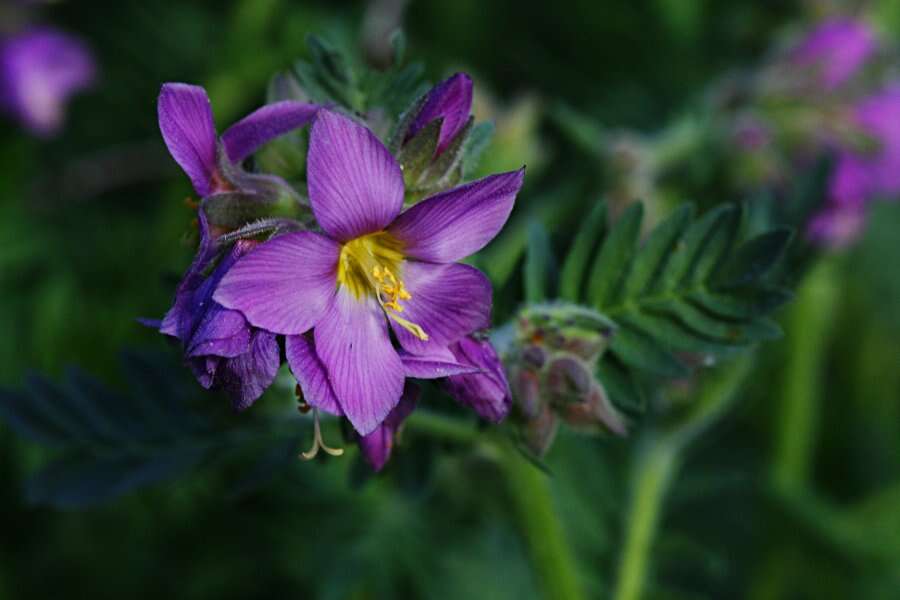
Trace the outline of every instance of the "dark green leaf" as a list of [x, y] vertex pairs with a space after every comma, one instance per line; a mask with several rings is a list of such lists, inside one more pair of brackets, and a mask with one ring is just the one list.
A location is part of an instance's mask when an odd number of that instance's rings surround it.
[[673, 377], [685, 376], [689, 370], [669, 352], [665, 350], [650, 336], [631, 327], [622, 326], [613, 336], [610, 343], [610, 349], [621, 361], [630, 366], [662, 376]]
[[668, 258], [691, 219], [694, 211], [693, 205], [685, 204], [677, 209], [660, 225], [653, 231], [637, 255], [625, 284], [624, 294], [626, 298], [637, 296], [650, 289], [654, 281], [660, 274], [667, 263]]
[[589, 259], [597, 245], [599, 245], [606, 226], [607, 212], [606, 201], [600, 200], [594, 205], [583, 224], [580, 228], [570, 249], [563, 266], [560, 279], [560, 298], [578, 303], [581, 299], [581, 289]]
[[494, 134], [494, 124], [486, 121], [473, 126], [465, 142], [463, 149], [462, 169], [464, 178], [470, 178], [474, 173], [476, 169], [480, 158], [482, 154], [488, 147]]
[[734, 287], [746, 285], [759, 280], [775, 265], [782, 256], [792, 237], [792, 230], [785, 228], [780, 228], [765, 233], [742, 244], [731, 259], [724, 265], [720, 274], [715, 277], [716, 284], [723, 287]]
[[602, 310], [613, 302], [621, 289], [621, 283], [628, 273], [631, 261], [636, 249], [643, 215], [643, 205], [638, 202], [628, 207], [615, 225], [598, 253], [590, 273], [587, 297], [588, 303]]
[[528, 235], [528, 248], [526, 256], [524, 279], [526, 301], [531, 303], [542, 302], [550, 297], [552, 280], [554, 268], [554, 259], [549, 235], [544, 226], [538, 221], [533, 221], [529, 224]]

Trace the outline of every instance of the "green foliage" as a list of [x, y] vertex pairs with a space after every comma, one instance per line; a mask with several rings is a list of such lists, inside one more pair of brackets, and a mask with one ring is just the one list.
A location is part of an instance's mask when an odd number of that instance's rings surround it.
[[[780, 328], [765, 316], [792, 297], [779, 283], [773, 273], [791, 238], [790, 230], [778, 227], [748, 238], [741, 225], [742, 209], [733, 205], [723, 205], [694, 220], [692, 205], [681, 206], [640, 241], [643, 207], [639, 203], [629, 206], [606, 234], [606, 203], [600, 202], [594, 206], [575, 237], [564, 262], [560, 282], [560, 297], [592, 307], [614, 320], [618, 327], [610, 342], [610, 350], [600, 367], [600, 374], [618, 404], [632, 408], [642, 405], [639, 380], [648, 377], [678, 377], [686, 375], [692, 367], [732, 355], [756, 343], [780, 337]], [[526, 266], [526, 289], [536, 295], [543, 265], [549, 264], [547, 244], [536, 238], [531, 241]]]
[[42, 467], [26, 484], [26, 496], [30, 502], [62, 508], [79, 508], [103, 502], [139, 487], [179, 475], [197, 465], [213, 451], [225, 449], [231, 439], [214, 430], [211, 420], [201, 412], [192, 410], [187, 402], [185, 382], [182, 377], [173, 377], [179, 371], [147, 357], [127, 353], [123, 358], [123, 368], [130, 385], [126, 395], [113, 392], [96, 380], [76, 370], [70, 370], [62, 385], [38, 376], [31, 377], [23, 391], [0, 390], [0, 416], [17, 433], [56, 451], [58, 456]]

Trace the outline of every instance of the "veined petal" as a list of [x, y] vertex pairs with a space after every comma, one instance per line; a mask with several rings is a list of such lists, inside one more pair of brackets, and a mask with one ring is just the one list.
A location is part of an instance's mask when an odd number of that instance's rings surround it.
[[303, 125], [310, 121], [318, 109], [317, 105], [288, 100], [267, 104], [248, 115], [225, 131], [221, 137], [228, 159], [234, 163], [239, 163], [269, 141]]
[[457, 73], [430, 90], [423, 106], [407, 133], [407, 139], [412, 137], [431, 122], [439, 118], [443, 118], [436, 153], [441, 153], [450, 144], [466, 123], [471, 112], [472, 100], [472, 79], [464, 73]]
[[340, 248], [338, 244], [324, 236], [310, 232], [297, 232], [283, 235], [261, 244], [239, 260], [222, 279], [213, 297], [225, 307], [241, 311], [253, 325], [279, 334], [294, 335], [308, 331], [321, 318], [335, 293], [337, 265]]
[[398, 402], [403, 390], [404, 376], [403, 364], [393, 347], [388, 333], [384, 313], [374, 298], [368, 296], [358, 299], [342, 287], [335, 296], [326, 314], [316, 325], [314, 331], [316, 352], [328, 371], [330, 382], [342, 410], [360, 435], [367, 435], [379, 426]]
[[364, 457], [375, 471], [380, 471], [389, 459], [393, 448], [395, 435], [402, 423], [414, 409], [418, 400], [420, 389], [415, 385], [409, 382], [405, 387], [400, 401], [381, 425], [372, 432], [359, 438], [359, 445]]
[[287, 336], [285, 342], [285, 352], [288, 363], [303, 393], [305, 400], [311, 405], [331, 414], [339, 416], [343, 415], [329, 381], [327, 371], [315, 351], [314, 341], [310, 333], [306, 334]]
[[419, 379], [436, 379], [450, 376], [478, 372], [480, 368], [459, 362], [449, 349], [444, 349], [439, 352], [434, 352], [428, 355], [417, 355], [404, 352], [399, 353], [403, 363], [406, 376]]
[[388, 150], [369, 130], [347, 117], [322, 108], [318, 113], [312, 127], [308, 159], [308, 187], [311, 206], [319, 225], [332, 237], [344, 241], [383, 229], [395, 218], [402, 208], [404, 193], [403, 177], [398, 165]]
[[212, 190], [212, 179], [216, 169], [216, 135], [209, 98], [202, 87], [180, 83], [167, 83], [162, 86], [158, 101], [158, 116], [160, 130], [171, 155], [189, 177], [197, 193], [202, 197], [208, 195]]
[[404, 303], [403, 318], [422, 327], [428, 336], [428, 341], [421, 340], [402, 327], [394, 325], [393, 329], [403, 348], [415, 355], [433, 355], [442, 351], [449, 345], [469, 333], [489, 326], [492, 300], [492, 290], [490, 282], [480, 271], [467, 265], [457, 264], [431, 264], [410, 261], [404, 264], [402, 278], [412, 298]]
[[436, 195], [423, 201], [401, 214], [387, 231], [403, 242], [405, 255], [419, 260], [442, 263], [454, 262], [472, 254], [486, 245], [502, 228], [511, 212], [516, 195], [523, 184], [524, 168], [518, 171], [490, 176]]

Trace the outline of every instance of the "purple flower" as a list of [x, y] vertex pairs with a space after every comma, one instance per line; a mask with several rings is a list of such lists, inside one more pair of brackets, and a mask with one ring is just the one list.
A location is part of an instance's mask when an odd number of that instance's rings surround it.
[[[275, 379], [280, 363], [280, 351], [275, 334], [250, 326], [240, 312], [224, 308], [212, 299], [213, 293], [223, 277], [241, 256], [252, 248], [255, 242], [240, 240], [219, 259], [220, 250], [211, 239], [205, 215], [201, 209], [199, 215], [200, 243], [197, 255], [177, 290], [174, 304], [164, 318], [159, 329], [163, 333], [181, 340], [189, 366], [202, 386], [207, 389], [214, 387], [222, 389], [231, 397], [237, 410], [247, 409]], [[218, 258], [218, 262], [208, 277], [203, 275]]]
[[443, 152], [454, 140], [466, 126], [471, 112], [473, 89], [472, 81], [469, 76], [463, 73], [457, 73], [434, 87], [429, 91], [421, 108], [406, 134], [407, 141], [432, 122], [441, 118], [440, 131], [435, 156]]
[[22, 123], [28, 130], [37, 135], [46, 137], [55, 134], [63, 124], [66, 104], [70, 96], [88, 87], [95, 79], [95, 65], [91, 54], [85, 45], [75, 37], [54, 29], [42, 27], [24, 31], [11, 37], [0, 43], [0, 107]]
[[240, 182], [235, 182], [230, 167], [238, 164], [267, 142], [309, 122], [318, 110], [316, 105], [287, 100], [263, 106], [228, 128], [221, 137], [217, 137], [209, 98], [202, 87], [180, 83], [167, 83], [162, 86], [158, 101], [158, 116], [161, 133], [172, 156], [189, 177], [197, 193], [204, 198], [212, 194], [233, 192], [238, 188]]
[[364, 457], [375, 471], [380, 471], [390, 458], [392, 451], [396, 434], [403, 422], [413, 411], [418, 400], [419, 388], [413, 384], [407, 383], [399, 402], [380, 425], [372, 432], [359, 438], [358, 443]]
[[877, 48], [877, 42], [873, 33], [865, 23], [849, 18], [836, 18], [825, 21], [808, 34], [798, 47], [794, 49], [791, 58], [796, 65], [817, 68], [821, 83], [828, 91], [838, 87], [855, 75]]
[[[310, 205], [323, 234], [308, 231], [285, 234], [263, 243], [238, 261], [223, 278], [212, 298], [227, 308], [241, 311], [253, 326], [286, 336], [286, 356], [309, 404], [332, 413], [345, 415], [360, 435], [366, 436], [378, 427], [399, 402], [406, 377], [444, 377], [472, 370], [453, 361], [448, 347], [466, 335], [489, 325], [492, 296], [490, 281], [475, 268], [455, 262], [481, 249], [496, 235], [507, 219], [523, 180], [524, 170], [492, 176], [437, 194], [401, 213], [404, 199], [403, 175], [393, 156], [369, 130], [344, 115], [322, 109], [312, 125], [308, 155], [308, 182]], [[389, 326], [401, 347], [395, 349]]]
[[840, 247], [853, 240], [863, 229], [866, 203], [878, 197], [896, 198], [900, 193], [900, 85], [895, 85], [865, 99], [856, 106], [853, 117], [856, 128], [870, 141], [861, 148], [843, 147], [838, 152], [837, 161], [829, 182], [827, 207], [811, 222], [808, 232], [810, 238]]
[[511, 395], [504, 368], [491, 342], [486, 339], [479, 339], [470, 335], [462, 338], [450, 346], [450, 350], [458, 363], [478, 368], [477, 372], [449, 376], [444, 384], [449, 394], [462, 404], [472, 408], [480, 417], [495, 423], [502, 421], [509, 413], [512, 403]]

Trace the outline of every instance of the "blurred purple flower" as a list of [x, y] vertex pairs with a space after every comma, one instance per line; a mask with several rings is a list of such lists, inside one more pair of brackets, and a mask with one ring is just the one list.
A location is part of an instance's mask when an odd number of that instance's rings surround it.
[[450, 395], [460, 403], [473, 409], [480, 417], [495, 423], [502, 421], [510, 412], [512, 399], [504, 368], [491, 342], [487, 339], [479, 339], [469, 334], [450, 346], [450, 350], [458, 363], [480, 369], [476, 372], [453, 375], [447, 378], [444, 385]]
[[842, 17], [824, 21], [806, 36], [791, 54], [791, 59], [796, 65], [818, 69], [819, 82], [828, 90], [832, 90], [840, 86], [855, 75], [877, 48], [877, 42], [874, 34], [864, 22], [852, 18]]
[[280, 364], [280, 351], [275, 334], [250, 326], [240, 312], [226, 309], [212, 300], [213, 293], [223, 277], [241, 256], [247, 253], [256, 243], [245, 240], [238, 241], [219, 261], [208, 276], [203, 275], [213, 264], [220, 252], [211, 238], [203, 210], [198, 213], [200, 241], [197, 255], [177, 290], [174, 304], [164, 318], [159, 328], [160, 332], [181, 340], [187, 362], [201, 385], [207, 389], [215, 387], [223, 390], [231, 397], [236, 410], [245, 410], [261, 395], [274, 379]]
[[367, 435], [359, 437], [358, 443], [364, 457], [375, 471], [380, 471], [390, 458], [397, 433], [404, 420], [411, 414], [415, 407], [419, 396], [419, 388], [411, 383], [407, 383], [399, 402], [378, 427]]
[[900, 194], [900, 85], [894, 85], [861, 101], [853, 111], [853, 120], [859, 132], [866, 137], [868, 142], [856, 148], [844, 147], [838, 150], [837, 161], [829, 182], [827, 207], [811, 221], [808, 233], [811, 239], [838, 246], [850, 243], [863, 229], [866, 204], [875, 198], [896, 199]]
[[203, 198], [215, 193], [235, 191], [235, 183], [229, 180], [228, 167], [238, 164], [267, 142], [309, 122], [318, 109], [316, 105], [287, 100], [263, 106], [228, 128], [221, 137], [217, 137], [209, 98], [202, 87], [180, 83], [167, 83], [162, 86], [158, 101], [158, 117], [160, 130], [171, 155], [189, 177], [197, 193]]
[[[328, 412], [345, 415], [360, 435], [372, 434], [399, 402], [406, 377], [437, 378], [472, 371], [470, 366], [457, 364], [447, 347], [466, 335], [489, 325], [492, 297], [491, 284], [479, 270], [456, 262], [482, 248], [496, 235], [507, 220], [523, 180], [524, 170], [491, 176], [438, 194], [401, 213], [404, 199], [403, 175], [393, 156], [369, 130], [344, 115], [322, 109], [312, 125], [308, 155], [309, 201], [323, 234], [308, 231], [285, 234], [263, 243], [238, 261], [223, 278], [212, 298], [225, 307], [241, 311], [253, 326], [287, 336], [286, 355], [308, 403]], [[402, 350], [394, 349], [389, 324]]]
[[16, 34], [0, 42], [0, 108], [21, 122], [23, 126], [34, 134], [43, 137], [48, 137], [58, 132], [64, 121], [66, 104], [70, 96], [86, 88], [94, 81], [96, 72], [94, 60], [88, 48], [78, 39], [66, 33], [47, 27], [36, 27]]
[[428, 92], [425, 101], [415, 119], [406, 134], [406, 140], [410, 139], [429, 124], [438, 119], [442, 120], [437, 146], [435, 152], [436, 156], [443, 152], [453, 141], [466, 126], [471, 112], [473, 92], [473, 86], [471, 78], [464, 73], [457, 73], [434, 87]]

